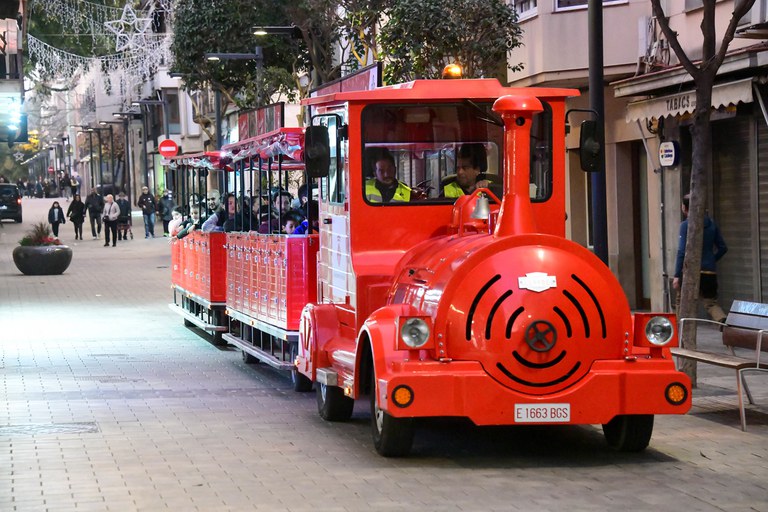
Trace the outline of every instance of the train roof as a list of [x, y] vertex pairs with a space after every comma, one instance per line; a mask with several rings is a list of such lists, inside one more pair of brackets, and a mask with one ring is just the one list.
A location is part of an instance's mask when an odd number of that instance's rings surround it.
[[304, 168], [303, 160], [304, 128], [289, 128], [283, 127], [260, 135], [223, 146], [222, 149], [225, 159], [236, 162], [249, 157], [260, 157], [262, 161], [283, 157], [280, 163], [281, 170], [299, 170]]
[[367, 90], [343, 92], [337, 92], [302, 100], [302, 104], [313, 105], [347, 102], [363, 102], [428, 101], [459, 100], [493, 100], [506, 95], [519, 95], [534, 96], [540, 98], [564, 98], [576, 96], [580, 94], [578, 90], [565, 88], [523, 88], [505, 87], [496, 79], [462, 79], [460, 80], [419, 80]]

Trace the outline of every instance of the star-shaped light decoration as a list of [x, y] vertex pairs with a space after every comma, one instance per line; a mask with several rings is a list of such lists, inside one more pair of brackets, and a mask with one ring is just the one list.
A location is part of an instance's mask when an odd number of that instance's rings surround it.
[[138, 18], [135, 11], [130, 4], [125, 4], [120, 20], [104, 22], [105, 28], [117, 36], [116, 43], [116, 51], [120, 52], [126, 50], [134, 50], [144, 46], [146, 39], [146, 34], [150, 27], [152, 20], [151, 18]]
[[22, 162], [20, 161], [24, 160], [25, 156], [24, 154], [20, 152], [16, 152], [13, 156], [17, 162]]

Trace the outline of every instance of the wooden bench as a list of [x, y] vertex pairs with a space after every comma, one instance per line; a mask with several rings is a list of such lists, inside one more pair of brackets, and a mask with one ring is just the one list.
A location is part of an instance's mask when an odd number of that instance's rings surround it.
[[[672, 348], [670, 353], [679, 358], [688, 359], [723, 367], [729, 368], [736, 371], [739, 408], [742, 430], [746, 432], [746, 423], [742, 389], [746, 392], [749, 403], [755, 404], [745, 378], [745, 373], [752, 371], [763, 371], [768, 372], [768, 362], [765, 357], [761, 358], [761, 352], [768, 352], [768, 304], [763, 304], [736, 300], [733, 304], [725, 323], [705, 319], [691, 318], [680, 319], [680, 332], [682, 332], [686, 322], [710, 323], [721, 326], [723, 345], [728, 348], [729, 353], [719, 353], [681, 348]], [[754, 358], [736, 355], [735, 347], [754, 350]]]

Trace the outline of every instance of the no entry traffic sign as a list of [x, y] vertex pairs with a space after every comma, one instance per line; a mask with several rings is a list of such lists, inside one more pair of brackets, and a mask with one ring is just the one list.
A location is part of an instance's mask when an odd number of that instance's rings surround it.
[[166, 158], [174, 156], [178, 153], [179, 148], [176, 142], [170, 139], [166, 139], [161, 141], [158, 147], [158, 150], [161, 155]]

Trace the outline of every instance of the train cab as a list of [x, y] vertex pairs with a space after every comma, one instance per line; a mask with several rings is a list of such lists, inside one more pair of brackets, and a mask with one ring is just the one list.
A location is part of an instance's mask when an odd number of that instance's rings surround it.
[[299, 331], [298, 371], [317, 385], [318, 413], [327, 420], [341, 421], [350, 417], [355, 398], [369, 397], [374, 445], [382, 455], [402, 455], [409, 451], [415, 418], [432, 416], [464, 416], [479, 425], [527, 423], [602, 423], [609, 441], [625, 451], [645, 448], [651, 435], [653, 413], [682, 414], [690, 407], [687, 378], [675, 370], [666, 345], [677, 342], [671, 315], [633, 316], [618, 282], [594, 254], [565, 239], [565, 99], [579, 93], [566, 89], [516, 89], [502, 87], [496, 80], [418, 81], [365, 91], [334, 93], [305, 100], [314, 115], [305, 135], [305, 159], [308, 175], [318, 179], [320, 192], [320, 241], [317, 302], [306, 305]]

